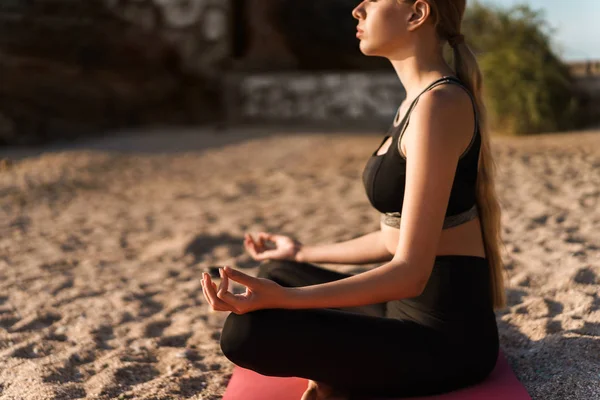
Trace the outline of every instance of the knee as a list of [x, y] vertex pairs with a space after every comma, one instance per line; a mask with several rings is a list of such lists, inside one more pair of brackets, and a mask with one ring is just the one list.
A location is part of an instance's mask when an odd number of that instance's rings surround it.
[[239, 366], [248, 368], [253, 365], [253, 361], [251, 357], [258, 354], [257, 350], [258, 342], [262, 336], [260, 332], [260, 318], [265, 310], [255, 311], [239, 315], [232, 312], [228, 316], [225, 321], [220, 338], [220, 347], [223, 353], [230, 361]]

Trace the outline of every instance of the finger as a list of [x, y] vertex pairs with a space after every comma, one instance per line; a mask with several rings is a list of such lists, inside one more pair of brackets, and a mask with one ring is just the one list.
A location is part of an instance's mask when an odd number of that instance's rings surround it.
[[218, 292], [217, 297], [239, 312], [239, 311], [245, 309], [243, 301], [247, 300], [247, 295], [237, 295], [227, 291], [225, 292]]
[[205, 281], [204, 285], [204, 289], [206, 292], [206, 296], [209, 298], [211, 307], [213, 311], [232, 311], [231, 307], [215, 296], [211, 294], [211, 289], [208, 288], [212, 287], [211, 283]]
[[265, 232], [260, 232], [258, 237], [262, 246], [264, 247], [265, 243], [263, 242], [272, 240], [271, 236], [269, 233]]
[[217, 306], [213, 298], [209, 295], [208, 288], [208, 284], [204, 279], [203, 282], [203, 291], [209, 305], [212, 309], [214, 311], [218, 310], [217, 309]]
[[264, 247], [255, 243], [253, 243], [252, 246], [252, 253], [255, 259], [260, 259], [261, 255], [264, 250]]
[[257, 253], [261, 251], [262, 247], [259, 241], [253, 239], [252, 243], [251, 244], [253, 248]]
[[273, 234], [266, 232], [260, 232], [258, 236], [265, 240], [274, 241], [274, 239], [275, 239]]
[[249, 234], [249, 238], [251, 242], [251, 243], [255, 245], [256, 243], [254, 235], [251, 233]]
[[222, 268], [219, 268], [219, 273], [221, 278], [221, 282], [219, 286], [219, 290], [217, 292], [218, 296], [220, 292], [228, 292], [228, 287], [229, 281], [227, 275], [224, 273]]
[[255, 257], [257, 253], [256, 252], [255, 248], [251, 239], [247, 239], [244, 243], [245, 248], [248, 253], [252, 256]]
[[235, 311], [235, 308], [217, 297], [215, 287], [213, 287], [213, 283], [210, 278], [206, 273], [206, 278], [205, 284], [207, 293], [212, 302], [213, 306], [216, 309], [223, 311]]
[[256, 260], [258, 255], [255, 248], [252, 243], [253, 242], [250, 242], [247, 247], [247, 249], [251, 256]]
[[220, 274], [221, 272], [223, 286], [217, 293], [217, 297], [230, 305], [239, 311], [244, 308], [242, 302], [246, 296], [244, 295], [236, 295], [228, 291], [229, 279], [228, 275], [224, 271], [223, 269], [220, 269]]
[[205, 298], [207, 303], [212, 307], [211, 299], [209, 297], [206, 291], [205, 284], [204, 280], [202, 278], [201, 282], [203, 294]]
[[256, 288], [259, 279], [246, 274], [238, 270], [236, 270], [228, 266], [224, 266], [223, 270], [227, 275], [230, 279], [243, 285], [250, 289]]
[[257, 233], [253, 241], [254, 241], [254, 245], [258, 253], [264, 250], [264, 243], [262, 234], [264, 234], [264, 232], [260, 232], [258, 233]]
[[263, 260], [271, 258], [276, 258], [276, 257], [278, 253], [276, 250], [267, 250], [263, 252], [257, 255], [257, 256], [259, 260]]

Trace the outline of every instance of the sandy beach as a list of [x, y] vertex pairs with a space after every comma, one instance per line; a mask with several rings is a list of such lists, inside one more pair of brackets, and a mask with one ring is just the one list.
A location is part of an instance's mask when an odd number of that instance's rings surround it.
[[[258, 263], [243, 251], [243, 233], [260, 230], [291, 235], [306, 244], [329, 243], [350, 239], [379, 229], [378, 213], [369, 204], [360, 178], [364, 164], [384, 133], [281, 133], [253, 130], [216, 132], [190, 129], [113, 136], [39, 149], [0, 149], [0, 158], [9, 158], [0, 169], [0, 399], [191, 399], [216, 400], [222, 397], [234, 366], [220, 353], [219, 333], [227, 313], [210, 312], [203, 296], [200, 281], [201, 273], [215, 266], [230, 265], [255, 275]], [[492, 140], [498, 168], [497, 184], [503, 211], [508, 308], [497, 312], [501, 346], [515, 372], [534, 400], [600, 399], [600, 130], [565, 134], [550, 134], [519, 138], [499, 137]], [[358, 272], [369, 267], [324, 265], [333, 269]]]

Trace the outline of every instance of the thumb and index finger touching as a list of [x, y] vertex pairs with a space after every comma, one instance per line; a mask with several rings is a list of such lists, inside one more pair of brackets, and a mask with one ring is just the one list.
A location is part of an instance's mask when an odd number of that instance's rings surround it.
[[258, 235], [259, 240], [268, 240], [273, 241], [275, 238], [273, 234], [266, 232], [259, 232]]
[[[264, 242], [266, 240], [275, 242], [275, 235], [265, 232], [259, 232], [256, 237], [258, 242], [255, 242], [251, 234], [245, 234], [246, 238], [245, 242], [247, 249], [253, 257], [257, 260], [264, 260], [273, 257], [277, 256], [277, 248], [265, 249]], [[257, 251], [257, 244], [261, 251]]]
[[251, 290], [256, 288], [258, 279], [228, 266], [226, 266], [220, 269], [220, 273], [222, 278], [222, 284], [216, 296], [239, 311], [244, 309], [244, 305], [247, 301], [246, 295], [237, 295], [228, 291], [227, 289], [229, 285], [229, 279], [239, 283]]
[[228, 279], [232, 280], [250, 288], [256, 287], [255, 286], [257, 278], [253, 277], [242, 272], [234, 269], [228, 266], [226, 266], [221, 269], [223, 275], [222, 277], [227, 283], [228, 286]]

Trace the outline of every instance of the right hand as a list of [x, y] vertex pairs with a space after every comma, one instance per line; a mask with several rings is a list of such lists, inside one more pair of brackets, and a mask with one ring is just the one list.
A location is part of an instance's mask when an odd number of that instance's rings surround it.
[[[265, 232], [258, 232], [256, 235], [256, 241], [248, 232], [244, 236], [244, 245], [246, 250], [255, 260], [260, 261], [267, 259], [282, 260], [289, 260], [296, 261], [296, 257], [303, 245], [298, 241], [288, 236], [276, 234], [272, 234]], [[274, 248], [267, 248], [267, 242], [273, 242], [275, 246]]]

